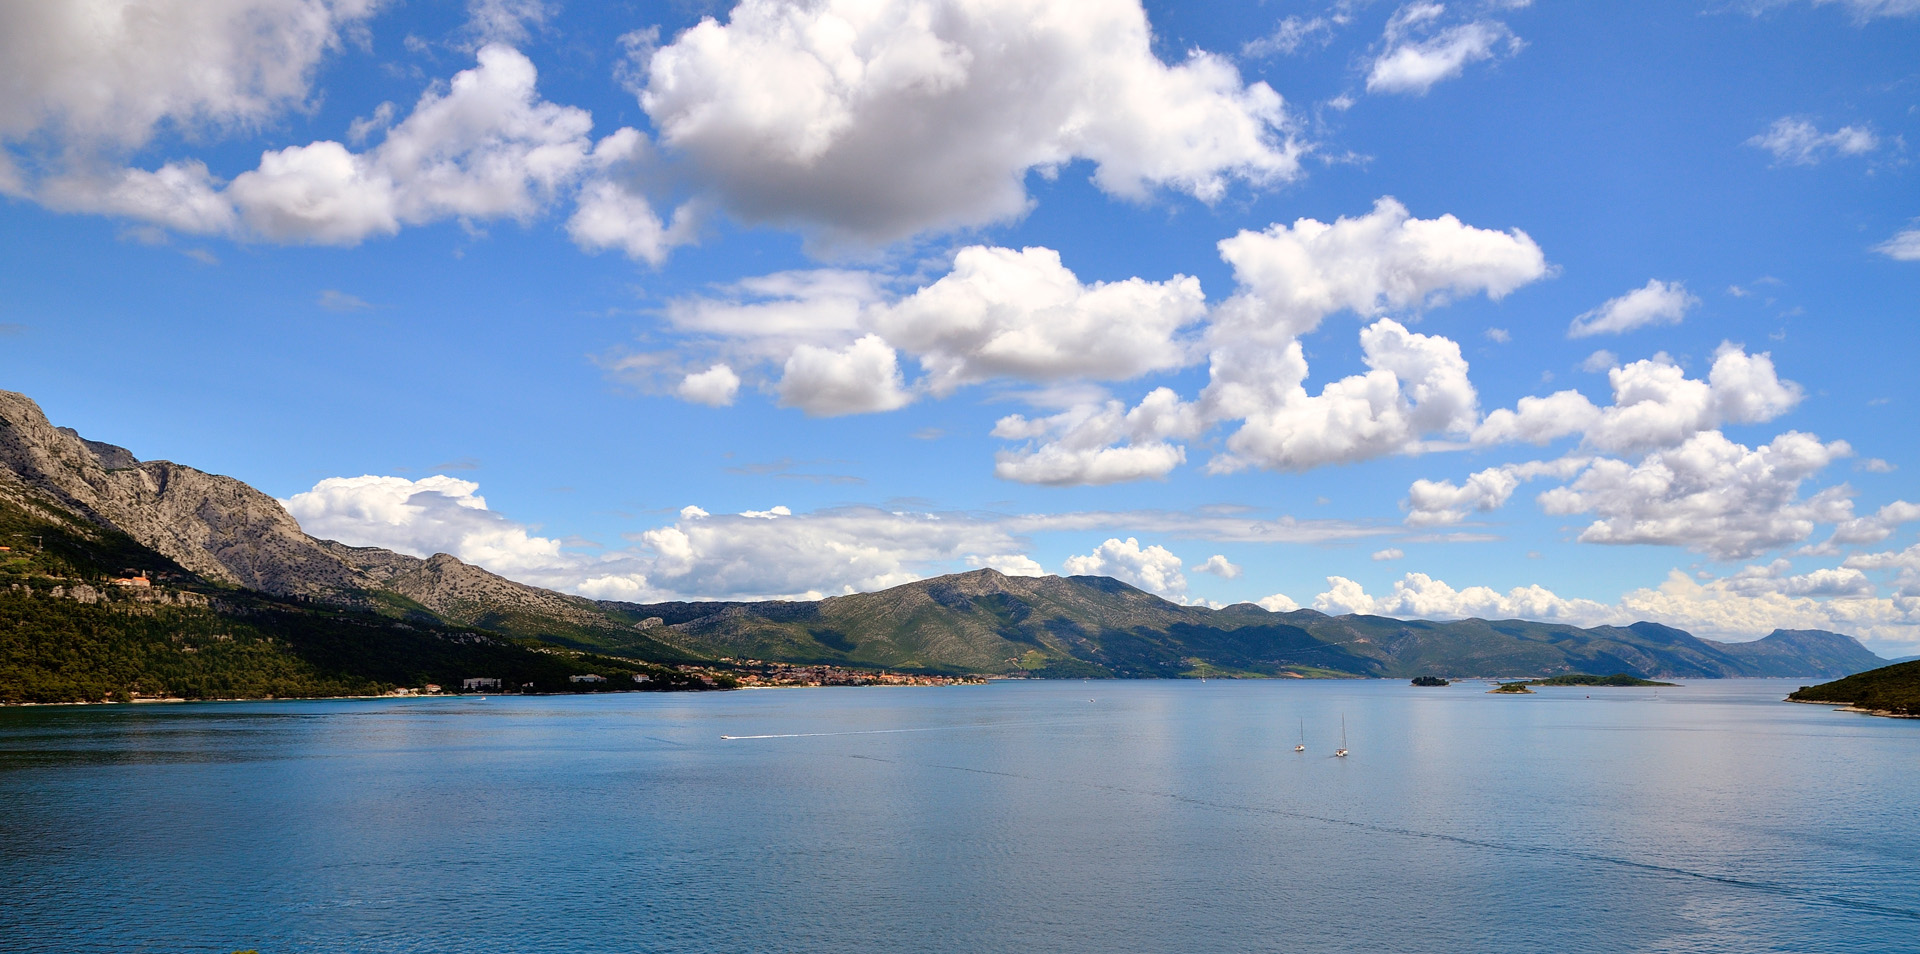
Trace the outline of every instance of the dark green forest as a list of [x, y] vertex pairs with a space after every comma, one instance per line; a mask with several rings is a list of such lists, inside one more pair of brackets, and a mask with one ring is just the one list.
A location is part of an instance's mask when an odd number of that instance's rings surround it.
[[1803, 687], [1789, 696], [1789, 700], [1805, 702], [1844, 703], [1860, 709], [1920, 717], [1920, 660], [1883, 667], [1812, 687]]
[[[522, 644], [496, 636], [345, 614], [263, 605], [225, 613], [203, 608], [136, 604], [91, 604], [0, 590], [0, 702], [53, 702], [127, 700], [135, 696], [195, 699], [361, 695], [434, 683], [454, 689], [467, 677], [498, 678], [513, 691], [558, 692], [707, 687], [697, 675], [632, 660]], [[568, 676], [589, 673], [605, 676], [606, 683], [571, 683]], [[648, 675], [647, 683], [635, 683], [634, 674]]]

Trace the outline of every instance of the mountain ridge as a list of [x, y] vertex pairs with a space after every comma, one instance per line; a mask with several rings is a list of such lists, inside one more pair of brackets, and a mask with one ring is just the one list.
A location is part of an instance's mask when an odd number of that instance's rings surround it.
[[88, 587], [140, 562], [237, 606], [245, 593], [364, 615], [375, 626], [466, 627], [494, 638], [669, 664], [734, 659], [894, 669], [953, 674], [1128, 677], [1211, 676], [1548, 676], [1576, 671], [1695, 678], [1756, 675], [1840, 676], [1886, 664], [1850, 637], [1818, 631], [1780, 631], [1748, 643], [1720, 643], [1653, 622], [1586, 628], [1521, 620], [1409, 620], [1357, 615], [1331, 616], [1308, 609], [1274, 613], [1248, 602], [1217, 609], [1173, 603], [1107, 576], [1013, 577], [988, 568], [815, 601], [727, 601], [640, 603], [594, 600], [519, 583], [445, 554], [421, 557], [311, 537], [275, 499], [238, 480], [166, 461], [142, 461], [126, 450], [53, 425], [27, 396], [0, 390], [0, 509], [54, 526], [102, 554], [74, 583]]
[[1408, 620], [1362, 615], [1331, 616], [1309, 609], [1273, 613], [1248, 602], [1217, 609], [1176, 604], [1107, 577], [1012, 577], [985, 569], [909, 583], [884, 590], [808, 601], [617, 604], [628, 614], [660, 617], [662, 626], [648, 631], [664, 642], [711, 654], [1013, 675], [1183, 676], [1188, 675], [1547, 676], [1571, 672], [1625, 672], [1638, 676], [1692, 677], [1842, 675], [1886, 664], [1851, 637], [1822, 631], [1776, 631], [1756, 641], [1711, 641], [1656, 622], [1586, 628], [1523, 620]]

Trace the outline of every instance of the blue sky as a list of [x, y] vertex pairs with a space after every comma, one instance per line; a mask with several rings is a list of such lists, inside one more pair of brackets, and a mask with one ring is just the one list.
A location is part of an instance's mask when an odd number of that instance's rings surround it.
[[241, 0], [221, 5], [67, 0], [0, 12], [0, 381], [88, 436], [243, 479], [284, 501], [311, 533], [418, 553], [450, 552], [518, 579], [621, 600], [829, 595], [989, 564], [1010, 572], [1107, 572], [1175, 599], [1420, 616], [1516, 616], [1590, 623], [1656, 618], [1706, 635], [1750, 639], [1778, 626], [1836, 628], [1894, 656], [1920, 651], [1913, 359], [1920, 297], [1920, 5], [1902, 0], [1753, 3], [992, 3], [375, 3], [368, 0]]

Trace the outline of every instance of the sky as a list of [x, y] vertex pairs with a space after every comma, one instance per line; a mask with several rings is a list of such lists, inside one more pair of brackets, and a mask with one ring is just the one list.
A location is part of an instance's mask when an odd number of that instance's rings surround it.
[[1920, 1], [1802, 0], [1150, 3], [1133, 0], [776, 0], [579, 3], [532, 0], [50, 0], [0, 7], [0, 379], [90, 438], [244, 480], [280, 500], [312, 535], [426, 555], [445, 551], [517, 580], [618, 600], [820, 598], [966, 570], [1111, 575], [1178, 602], [1438, 618], [1526, 618], [1589, 625], [1653, 619], [1717, 639], [1754, 639], [1778, 627], [1845, 631], [1889, 657], [1920, 653], [1920, 383]]

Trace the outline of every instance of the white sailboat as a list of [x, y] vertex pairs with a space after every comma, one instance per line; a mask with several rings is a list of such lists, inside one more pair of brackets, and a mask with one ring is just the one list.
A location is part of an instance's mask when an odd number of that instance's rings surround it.
[[1302, 718], [1300, 722], [1300, 740], [1293, 749], [1297, 754], [1305, 751], [1306, 747], [1304, 743], [1304, 719]]
[[1343, 714], [1342, 719], [1342, 739], [1341, 746], [1335, 751], [1335, 757], [1345, 758], [1348, 754], [1345, 722]]

